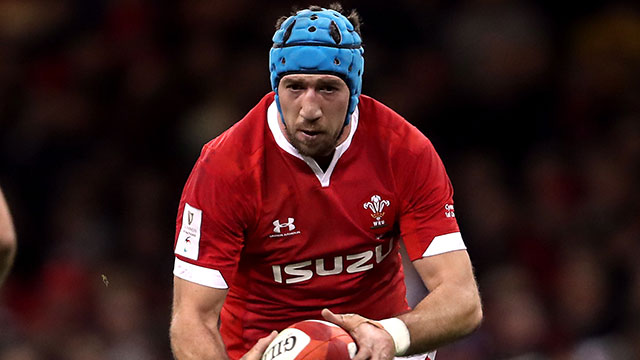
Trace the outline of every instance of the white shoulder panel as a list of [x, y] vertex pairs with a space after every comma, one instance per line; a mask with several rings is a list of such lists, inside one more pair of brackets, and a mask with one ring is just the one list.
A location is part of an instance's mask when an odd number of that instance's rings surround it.
[[421, 257], [427, 257], [436, 255], [457, 250], [465, 250], [466, 248], [460, 232], [454, 232], [456, 233], [451, 233], [434, 237], [431, 243], [425, 251]]
[[191, 282], [196, 283], [201, 285], [218, 289], [227, 289], [228, 285], [220, 272], [217, 270], [199, 266], [186, 262], [176, 258], [175, 261], [173, 274], [178, 277]]

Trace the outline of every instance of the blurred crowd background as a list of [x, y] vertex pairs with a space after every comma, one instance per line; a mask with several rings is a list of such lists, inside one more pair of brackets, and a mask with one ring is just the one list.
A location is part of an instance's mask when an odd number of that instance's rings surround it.
[[[636, 3], [615, 1], [577, 2], [518, 0], [402, 0], [387, 2], [344, 0], [345, 9], [357, 8], [364, 18], [365, 66], [363, 92], [386, 103], [423, 131], [440, 152], [456, 190], [456, 214], [473, 261], [484, 300], [485, 322], [473, 336], [440, 350], [438, 359], [582, 359], [640, 359], [640, 145], [640, 12]], [[20, 244], [14, 268], [0, 295], [0, 360], [120, 360], [171, 359], [168, 341], [176, 209], [182, 188], [203, 144], [237, 122], [269, 89], [267, 60], [276, 18], [291, 11], [291, 1], [256, 1], [42, 0], [0, 0], [0, 181], [13, 212]]]

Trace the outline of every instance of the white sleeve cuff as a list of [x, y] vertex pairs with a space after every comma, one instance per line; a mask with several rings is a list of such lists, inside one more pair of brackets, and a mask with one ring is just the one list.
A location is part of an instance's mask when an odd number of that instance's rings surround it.
[[220, 271], [196, 265], [183, 261], [176, 257], [175, 260], [173, 274], [178, 277], [191, 282], [196, 283], [201, 285], [218, 289], [227, 289], [228, 286]]
[[451, 233], [434, 237], [434, 238], [421, 257], [427, 257], [441, 254], [457, 250], [466, 250], [466, 245], [465, 245], [460, 232], [454, 232], [456, 233]]
[[404, 355], [407, 351], [410, 345], [410, 334], [408, 329], [406, 325], [403, 321], [395, 317], [393, 318], [384, 319], [379, 321], [380, 325], [390, 334], [394, 342], [395, 346], [395, 355], [400, 356]]

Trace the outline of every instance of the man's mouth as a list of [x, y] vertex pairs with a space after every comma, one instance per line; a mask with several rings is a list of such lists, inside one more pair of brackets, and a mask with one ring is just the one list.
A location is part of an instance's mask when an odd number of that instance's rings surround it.
[[314, 130], [307, 130], [303, 129], [299, 131], [307, 137], [314, 137], [322, 133], [320, 132], [322, 131]]

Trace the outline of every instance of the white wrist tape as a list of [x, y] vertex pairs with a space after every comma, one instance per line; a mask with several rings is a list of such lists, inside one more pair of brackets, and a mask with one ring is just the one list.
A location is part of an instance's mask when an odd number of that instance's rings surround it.
[[395, 317], [393, 318], [384, 319], [379, 321], [380, 325], [390, 334], [394, 342], [395, 346], [396, 356], [400, 356], [404, 355], [407, 351], [410, 345], [410, 334], [408, 329], [406, 325], [403, 321]]

